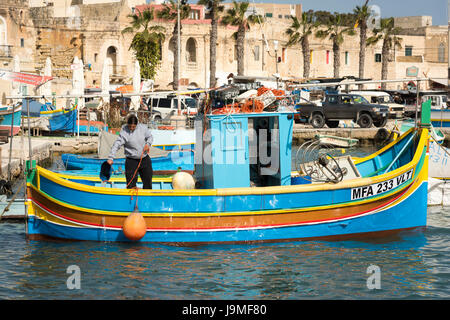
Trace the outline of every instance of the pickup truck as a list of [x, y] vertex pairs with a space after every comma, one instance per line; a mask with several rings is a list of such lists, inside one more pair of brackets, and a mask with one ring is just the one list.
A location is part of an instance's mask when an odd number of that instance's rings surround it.
[[372, 126], [381, 127], [385, 126], [388, 118], [389, 109], [387, 106], [369, 103], [364, 97], [354, 94], [328, 94], [320, 106], [312, 103], [300, 103], [296, 105], [296, 110], [295, 119], [298, 121], [309, 122], [315, 128], [322, 128], [325, 124], [330, 128], [336, 128], [339, 124], [339, 120], [352, 120], [358, 124], [361, 128], [368, 128]]

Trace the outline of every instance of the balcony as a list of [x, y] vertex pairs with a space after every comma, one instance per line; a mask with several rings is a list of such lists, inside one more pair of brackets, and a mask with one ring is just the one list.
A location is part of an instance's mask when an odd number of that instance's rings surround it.
[[111, 65], [110, 76], [111, 82], [115, 83], [116, 82], [120, 82], [127, 78], [127, 66], [125, 65], [113, 65], [112, 67]]
[[12, 58], [12, 47], [14, 46], [8, 45], [0, 45], [0, 58]]
[[423, 62], [423, 56], [421, 55], [415, 55], [413, 56], [397, 56], [397, 62], [419, 63]]

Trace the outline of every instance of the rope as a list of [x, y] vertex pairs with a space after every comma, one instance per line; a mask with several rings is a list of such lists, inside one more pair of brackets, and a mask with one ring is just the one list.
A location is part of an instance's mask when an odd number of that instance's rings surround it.
[[[133, 176], [127, 184], [126, 187], [127, 188], [134, 179], [139, 169], [143, 158], [144, 152], [144, 150], [143, 150], [141, 155], [139, 163], [133, 175]], [[135, 187], [132, 189], [136, 188], [138, 187]]]

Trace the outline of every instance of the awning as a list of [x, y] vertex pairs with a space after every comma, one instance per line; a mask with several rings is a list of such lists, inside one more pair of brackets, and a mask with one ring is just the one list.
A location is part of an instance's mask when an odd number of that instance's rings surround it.
[[430, 81], [432, 81], [444, 86], [448, 86], [448, 80], [446, 79], [441, 78], [435, 79], [431, 78]]

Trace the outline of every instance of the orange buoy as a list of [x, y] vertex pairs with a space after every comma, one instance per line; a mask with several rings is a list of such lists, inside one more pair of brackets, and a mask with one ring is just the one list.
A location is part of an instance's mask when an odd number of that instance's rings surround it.
[[124, 234], [129, 240], [136, 241], [140, 240], [145, 235], [146, 231], [146, 224], [144, 219], [141, 213], [136, 209], [126, 218], [122, 228]]

